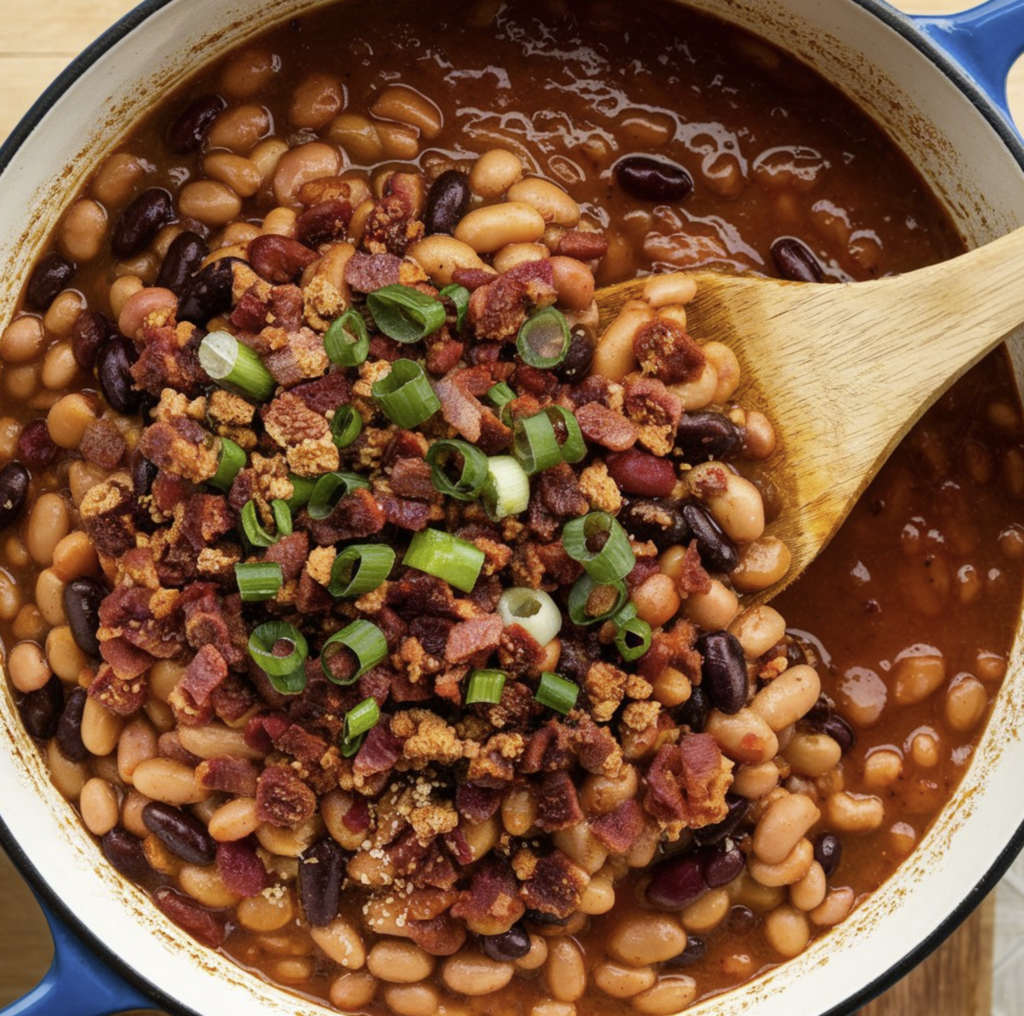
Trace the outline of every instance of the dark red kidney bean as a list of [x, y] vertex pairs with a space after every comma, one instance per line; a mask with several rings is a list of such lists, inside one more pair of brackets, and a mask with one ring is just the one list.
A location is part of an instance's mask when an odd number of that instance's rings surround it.
[[628, 534], [640, 541], [652, 541], [660, 551], [680, 543], [689, 537], [689, 529], [680, 511], [674, 502], [631, 498], [624, 506], [616, 518]]
[[249, 261], [253, 270], [263, 278], [274, 284], [285, 284], [293, 281], [303, 269], [319, 258], [318, 254], [297, 241], [286, 237], [274, 234], [260, 235], [249, 242], [248, 250]]
[[425, 231], [427, 235], [439, 234], [454, 235], [455, 228], [468, 209], [470, 198], [468, 175], [453, 169], [442, 173], [431, 186], [427, 198], [424, 219]]
[[173, 853], [191, 864], [205, 866], [212, 864], [216, 858], [217, 845], [201, 822], [191, 814], [161, 802], [153, 801], [146, 805], [141, 812], [142, 823]]
[[728, 850], [718, 848], [702, 856], [702, 871], [704, 879], [709, 888], [718, 888], [729, 884], [741, 874], [745, 866], [745, 855], [735, 846]]
[[847, 754], [856, 744], [856, 733], [850, 724], [842, 717], [837, 714], [833, 714], [821, 724], [821, 731], [836, 740], [840, 747], [843, 754]]
[[14, 460], [0, 470], [0, 530], [15, 522], [21, 514], [26, 501], [30, 480], [29, 470], [21, 463]]
[[142, 253], [163, 226], [173, 218], [173, 201], [169, 192], [161, 188], [151, 188], [142, 192], [122, 211], [114, 228], [112, 240], [112, 250], [117, 258], [128, 258]]
[[217, 116], [226, 106], [225, 100], [217, 95], [204, 95], [193, 100], [170, 125], [166, 137], [168, 147], [173, 153], [183, 155], [199, 150], [207, 133]]
[[589, 374], [596, 347], [596, 339], [592, 330], [585, 325], [577, 324], [570, 331], [570, 343], [565, 357], [561, 363], [552, 368], [554, 375], [565, 384], [579, 382]]
[[56, 732], [64, 702], [63, 686], [59, 678], [54, 675], [43, 687], [26, 694], [21, 700], [18, 707], [21, 718], [26, 730], [31, 736], [40, 740], [49, 740]]
[[307, 920], [313, 927], [323, 927], [330, 923], [338, 913], [342, 883], [344, 879], [344, 857], [340, 847], [331, 837], [324, 837], [301, 856], [299, 867], [299, 894]]
[[59, 750], [71, 762], [84, 762], [91, 755], [81, 739], [81, 722], [87, 695], [85, 688], [76, 687], [69, 694], [64, 704], [55, 736]]
[[673, 464], [670, 460], [633, 449], [620, 452], [609, 452], [604, 459], [610, 476], [624, 492], [651, 498], [666, 498], [670, 496], [677, 482], [677, 478]]
[[703, 959], [707, 950], [706, 942], [700, 935], [687, 934], [687, 946], [682, 953], [664, 963], [665, 969], [681, 969], [692, 965]]
[[816, 836], [813, 842], [813, 856], [822, 868], [826, 879], [832, 878], [839, 865], [842, 857], [842, 843], [838, 837], [830, 833], [824, 833]]
[[717, 844], [734, 834], [749, 812], [751, 805], [749, 799], [733, 795], [726, 795], [728, 815], [718, 823], [693, 830], [694, 841], [702, 845]]
[[71, 342], [73, 355], [78, 366], [85, 370], [91, 370], [101, 347], [114, 330], [106, 317], [98, 312], [86, 310], [79, 314], [72, 329]]
[[143, 498], [150, 493], [153, 483], [158, 473], [158, 468], [155, 463], [146, 458], [137, 448], [132, 454], [129, 461], [129, 467], [133, 485], [133, 493], [136, 499]]
[[321, 244], [346, 237], [353, 210], [350, 202], [340, 199], [330, 199], [313, 206], [299, 216], [295, 222], [296, 238], [302, 245], [311, 248], [318, 248]]
[[672, 712], [678, 722], [689, 727], [691, 732], [698, 733], [703, 731], [706, 725], [711, 708], [711, 704], [708, 695], [702, 688], [696, 686], [692, 688], [690, 698]]
[[721, 460], [737, 455], [744, 446], [744, 431], [723, 414], [711, 412], [683, 413], [677, 430], [676, 445], [680, 448], [687, 463], [694, 464], [712, 459]]
[[568, 922], [569, 918], [561, 918], [554, 914], [549, 913], [536, 909], [528, 908], [524, 916], [524, 920], [530, 924], [542, 927], [557, 927], [565, 926]]
[[50, 436], [47, 425], [45, 420], [34, 420], [25, 426], [18, 438], [17, 447], [17, 452], [19, 460], [33, 470], [39, 472], [45, 470], [51, 463], [57, 451], [57, 447]]
[[728, 926], [729, 930], [738, 934], [749, 934], [758, 924], [758, 918], [751, 909], [745, 906], [738, 905], [731, 908], [728, 917]]
[[76, 645], [87, 655], [95, 657], [101, 655], [97, 632], [100, 626], [99, 617], [99, 607], [107, 592], [105, 588], [97, 579], [89, 577], [80, 577], [69, 582], [64, 588], [63, 603], [66, 617]]
[[184, 231], [173, 240], [166, 253], [154, 285], [171, 291], [179, 296], [185, 284], [197, 270], [209, 252], [208, 244], [200, 235], [192, 231]]
[[681, 909], [704, 895], [709, 888], [704, 879], [701, 857], [692, 852], [659, 862], [651, 869], [651, 878], [645, 892], [647, 901], [652, 905], [673, 910]]
[[673, 163], [644, 156], [629, 156], [619, 161], [614, 168], [614, 174], [621, 188], [633, 197], [649, 202], [684, 201], [693, 191], [693, 179], [685, 168]]
[[702, 676], [701, 686], [706, 692], [713, 706], [726, 714], [735, 714], [746, 705], [749, 689], [745, 658], [739, 641], [729, 632], [725, 630], [703, 634], [693, 646], [702, 658], [701, 670]]
[[770, 251], [773, 261], [780, 275], [787, 280], [803, 282], [820, 283], [824, 278], [823, 269], [815, 256], [803, 242], [793, 237], [781, 237], [771, 244]]
[[529, 935], [525, 928], [522, 924], [515, 924], [504, 933], [482, 936], [482, 947], [486, 955], [499, 962], [510, 962], [525, 956], [530, 950], [531, 945]]
[[136, 882], [144, 882], [153, 874], [153, 870], [146, 859], [141, 839], [120, 826], [116, 826], [101, 837], [100, 842], [101, 850], [108, 861], [119, 873]]
[[31, 308], [45, 312], [58, 294], [68, 286], [75, 272], [75, 267], [72, 262], [59, 253], [51, 251], [43, 256], [36, 265], [30, 277], [26, 292], [26, 301]]
[[729, 573], [736, 568], [739, 560], [737, 548], [699, 504], [693, 501], [682, 502], [680, 509], [692, 535], [697, 542], [702, 564], [709, 572]]
[[117, 412], [128, 416], [138, 411], [143, 394], [135, 388], [131, 370], [132, 365], [139, 358], [133, 343], [121, 336], [116, 336], [105, 344], [97, 357], [97, 375], [100, 388], [109, 405]]
[[211, 948], [219, 948], [226, 938], [227, 930], [224, 918], [207, 910], [194, 901], [164, 885], [153, 892], [152, 898], [157, 907], [176, 924], [201, 943]]
[[183, 286], [179, 295], [178, 320], [183, 320], [202, 325], [215, 316], [227, 310], [232, 306], [233, 264], [240, 260], [235, 258], [222, 258], [211, 263], [190, 278]]

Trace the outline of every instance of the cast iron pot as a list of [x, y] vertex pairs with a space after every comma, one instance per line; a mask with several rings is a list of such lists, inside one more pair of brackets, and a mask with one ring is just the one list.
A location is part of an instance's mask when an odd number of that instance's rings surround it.
[[[971, 246], [987, 242], [1024, 223], [1024, 149], [1005, 109], [1005, 75], [1024, 46], [1024, 0], [993, 0], [965, 14], [939, 19], [910, 19], [877, 0], [683, 0], [688, 4], [754, 31], [815, 67], [867, 109], [920, 169]], [[132, 1008], [161, 1007], [173, 1013], [279, 1016], [334, 1012], [262, 981], [200, 945], [162, 916], [139, 889], [114, 873], [69, 806], [50, 784], [43, 759], [23, 728], [5, 681], [0, 690], [0, 724], [8, 749], [0, 754], [0, 841], [48, 908], [56, 949], [55, 963], [39, 987], [0, 1015], [99, 1016]], [[950, 804], [896, 876], [838, 927], [791, 961], [746, 986], [687, 1010], [688, 1016], [836, 1016], [853, 1012], [904, 974], [942, 941], [991, 889], [1024, 844], [1024, 803], [1019, 774], [1024, 772], [1024, 678], [1018, 629], [1006, 682], [968, 772]], [[63, 208], [124, 130], [199, 65], [321, 0], [196, 0], [146, 0], [89, 49], [49, 88], [0, 151], [0, 321], [9, 319], [28, 270]]]

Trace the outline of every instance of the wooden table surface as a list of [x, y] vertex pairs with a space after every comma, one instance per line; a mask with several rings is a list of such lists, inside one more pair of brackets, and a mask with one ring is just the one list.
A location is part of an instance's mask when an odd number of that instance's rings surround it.
[[[46, 86], [81, 49], [135, 5], [131, 0], [0, 0], [3, 29], [0, 38], [0, 142]], [[946, 944], [893, 989], [862, 1010], [861, 1016], [991, 1016], [991, 967], [994, 900], [990, 897]], [[52, 948], [46, 926], [34, 899], [8, 861], [0, 853], [0, 1006], [21, 995], [39, 980], [51, 960]], [[902, 0], [896, 5], [910, 13], [946, 13], [972, 6], [962, 0]], [[1011, 108], [1024, 111], [1024, 68], [1010, 74]]]

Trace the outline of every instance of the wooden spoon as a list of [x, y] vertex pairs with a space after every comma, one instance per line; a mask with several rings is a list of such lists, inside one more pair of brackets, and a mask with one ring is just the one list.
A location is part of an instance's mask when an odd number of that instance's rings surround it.
[[[743, 378], [735, 399], [746, 408], [759, 409], [773, 422], [779, 446], [769, 463], [781, 510], [765, 531], [784, 540], [792, 552], [792, 564], [784, 580], [755, 599], [765, 601], [798, 577], [832, 537], [862, 493], [911, 426], [952, 383], [1024, 321], [1024, 229], [1018, 229], [1001, 239], [951, 260], [897, 277], [862, 283], [814, 284], [696, 271], [697, 295], [687, 307], [689, 332], [699, 341], [718, 340], [732, 348], [739, 360]], [[628, 300], [641, 298], [645, 279], [603, 288], [596, 295], [603, 328]]]

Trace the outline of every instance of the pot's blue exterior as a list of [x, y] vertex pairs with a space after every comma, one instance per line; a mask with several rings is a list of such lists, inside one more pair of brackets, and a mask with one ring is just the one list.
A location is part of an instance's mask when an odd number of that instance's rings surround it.
[[[981, 112], [993, 122], [1024, 164], [1020, 135], [1007, 106], [1006, 79], [1011, 66], [1024, 50], [1024, 0], [990, 0], [970, 10], [950, 16], [908, 18], [877, 0], [852, 0], [905, 34], [965, 91], [970, 91]], [[108, 1016], [128, 1010], [152, 1008], [154, 1004], [181, 1013], [191, 1012], [160, 993], [145, 994], [129, 980], [131, 973], [116, 957], [108, 956], [109, 966], [93, 949], [102, 950], [102, 942], [85, 944], [76, 929], [77, 923], [41, 881], [4, 826], [0, 822], [0, 842], [37, 891], [53, 936], [54, 960], [43, 980], [28, 994], [0, 1011], [0, 1016]], [[0, 172], [55, 100], [103, 53], [170, 0], [146, 0], [126, 16], [77, 58], [45, 92], [0, 148]], [[995, 865], [944, 925], [936, 929], [920, 950], [896, 963], [886, 978], [865, 987], [864, 992], [832, 1009], [826, 1016], [849, 1016], [904, 975], [932, 949], [938, 946], [992, 889], [1024, 844], [1024, 830], [1020, 830]]]

